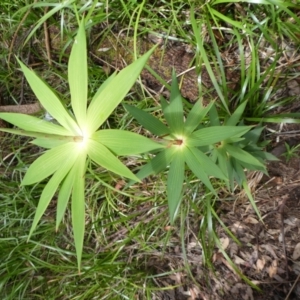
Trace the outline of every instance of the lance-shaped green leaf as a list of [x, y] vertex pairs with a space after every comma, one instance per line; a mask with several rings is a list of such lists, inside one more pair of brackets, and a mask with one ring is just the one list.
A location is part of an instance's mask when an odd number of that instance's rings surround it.
[[233, 157], [241, 161], [251, 165], [260, 167], [261, 168], [265, 169], [265, 166], [257, 159], [247, 152], [237, 147], [231, 146], [233, 145], [226, 144], [224, 147], [227, 152]]
[[217, 109], [216, 110], [216, 106], [214, 102], [210, 110], [209, 111], [209, 116], [210, 126], [219, 126], [221, 125]]
[[251, 126], [214, 126], [212, 127], [204, 128], [196, 131], [191, 134], [186, 140], [186, 144], [191, 147], [192, 146], [200, 146], [211, 145], [225, 140], [228, 138], [232, 137], [241, 136], [251, 129]]
[[217, 195], [215, 190], [212, 185], [207, 174], [203, 169], [203, 168], [202, 164], [198, 161], [197, 156], [195, 156], [191, 150], [187, 146], [184, 150], [185, 160], [187, 164], [190, 169], [203, 183], [214, 195]]
[[[175, 147], [171, 147], [164, 150], [159, 153], [140, 169], [136, 175], [140, 180], [141, 180], [151, 175], [160, 173], [161, 172], [166, 169], [172, 160], [174, 155], [175, 155], [176, 151]], [[130, 181], [128, 185], [130, 185], [129, 186], [135, 182], [136, 181]]]
[[175, 219], [178, 212], [178, 209], [180, 205], [182, 197], [183, 184], [184, 178], [184, 168], [185, 164], [183, 152], [178, 151], [174, 156], [169, 169], [167, 181], [167, 191], [168, 203], [170, 219], [171, 224], [173, 224]]
[[22, 62], [18, 60], [22, 70], [31, 88], [38, 99], [41, 103], [44, 108], [49, 112], [51, 116], [57, 120], [62, 126], [75, 135], [81, 135], [82, 133], [80, 129], [77, 124], [63, 105], [59, 99], [48, 85], [41, 79], [35, 74], [35, 72], [26, 67]]
[[56, 147], [47, 151], [41, 156], [32, 163], [26, 173], [22, 181], [21, 185], [29, 185], [41, 181], [52, 174], [57, 170], [62, 167], [64, 161], [68, 160], [69, 157], [73, 157], [75, 159], [79, 151], [75, 151], [78, 146], [76, 143], [67, 143]]
[[43, 120], [32, 116], [18, 113], [0, 113], [0, 119], [2, 119], [26, 131], [28, 131], [44, 133], [68, 136], [70, 136], [74, 135], [74, 134], [63, 127]]
[[40, 147], [48, 149], [51, 149], [66, 143], [66, 141], [62, 139], [58, 139], [50, 138], [52, 139], [46, 138], [37, 138], [30, 142], [31, 143]]
[[71, 103], [75, 117], [80, 127], [83, 131], [86, 124], [87, 96], [88, 79], [87, 56], [87, 52], [85, 30], [85, 23], [83, 18], [80, 25], [78, 32], [73, 44], [69, 60], [68, 67], [68, 80], [70, 89], [71, 97]]
[[80, 270], [82, 253], [84, 237], [85, 227], [85, 205], [84, 190], [85, 180], [84, 180], [86, 156], [81, 154], [79, 158], [76, 162], [73, 168], [74, 170], [74, 181], [72, 193], [72, 221], [74, 237], [76, 252], [78, 267], [80, 274]]
[[145, 137], [138, 134], [122, 130], [107, 129], [109, 130], [100, 130], [93, 134], [91, 138], [96, 141], [104, 145], [114, 153], [117, 155], [130, 155], [143, 153], [162, 148], [164, 147], [160, 144], [155, 142]]
[[262, 132], [264, 128], [264, 126], [258, 126], [253, 129], [245, 134], [244, 136], [246, 141], [247, 141], [253, 144], [257, 144], [258, 143], [261, 136]]
[[87, 149], [89, 157], [98, 164], [105, 168], [106, 169], [111, 171], [119, 175], [126, 177], [135, 181], [139, 181], [139, 180], [125, 165], [108, 150], [105, 146], [100, 143], [90, 139], [90, 140], [87, 141]]
[[234, 126], [238, 124], [242, 118], [243, 113], [245, 109], [247, 102], [248, 101], [244, 101], [243, 103], [239, 105], [239, 106], [235, 111], [229, 118], [226, 122], [226, 126]]
[[[37, 138], [37, 139], [53, 141], [57, 141], [58, 144], [62, 144], [62, 143], [58, 143], [58, 141], [62, 141], [64, 143], [71, 142], [78, 142], [83, 140], [83, 137], [81, 136], [70, 136], [54, 135], [46, 133], [43, 133], [28, 131], [18, 129], [0, 128], [1, 131], [18, 135], [24, 136]], [[38, 140], [37, 143], [39, 142]]]
[[183, 109], [182, 100], [178, 85], [177, 78], [173, 70], [172, 77], [171, 94], [170, 99], [170, 103], [164, 109], [163, 107], [164, 116], [173, 134], [179, 134], [179, 135], [183, 134]]
[[73, 186], [74, 182], [74, 165], [73, 167], [67, 175], [63, 181], [59, 191], [57, 203], [56, 220], [56, 231], [58, 231], [58, 228], [61, 222], [66, 210], [68, 202], [69, 201]]
[[91, 134], [95, 132], [105, 121], [116, 107], [121, 102], [137, 79], [145, 64], [155, 48], [153, 48], [146, 53], [141, 57], [130, 65], [125, 68], [110, 81], [100, 93], [96, 93], [97, 97], [93, 97], [92, 101], [89, 106], [87, 114], [87, 120], [88, 132]]
[[214, 161], [198, 149], [194, 147], [188, 149], [193, 154], [195, 161], [197, 161], [201, 166], [201, 167], [207, 175], [216, 177], [221, 179], [226, 180], [227, 178], [224, 174], [222, 170], [214, 163]]
[[188, 115], [184, 125], [184, 134], [187, 135], [188, 135], [194, 131], [200, 124], [200, 123], [206, 115], [211, 108], [214, 103], [215, 102], [211, 102], [205, 107], [203, 106], [200, 100], [193, 105], [193, 106], [191, 110]]
[[125, 104], [124, 105], [125, 109], [146, 129], [148, 130], [155, 135], [160, 136], [170, 134], [170, 129], [159, 120], [150, 114], [136, 107]]
[[28, 240], [29, 240], [39, 221], [48, 206], [56, 191], [59, 185], [71, 168], [78, 156], [74, 155], [69, 155], [61, 165], [61, 166], [54, 174], [44, 188], [39, 201], [34, 218], [30, 231], [28, 238]]

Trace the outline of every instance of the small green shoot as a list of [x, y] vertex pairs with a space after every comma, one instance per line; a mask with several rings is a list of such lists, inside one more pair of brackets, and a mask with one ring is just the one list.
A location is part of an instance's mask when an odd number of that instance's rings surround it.
[[281, 155], [284, 156], [287, 162], [288, 162], [294, 157], [299, 158], [299, 152], [300, 144], [299, 144], [296, 146], [292, 146], [292, 147], [287, 143], [285, 141], [286, 152]]

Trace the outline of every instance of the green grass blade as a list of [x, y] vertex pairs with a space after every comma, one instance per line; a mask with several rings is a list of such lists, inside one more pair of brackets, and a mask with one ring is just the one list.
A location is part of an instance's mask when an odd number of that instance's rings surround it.
[[63, 105], [59, 99], [48, 85], [41, 79], [35, 74], [35, 72], [26, 67], [22, 62], [18, 60], [24, 74], [31, 88], [38, 99], [41, 103], [44, 108], [49, 112], [51, 116], [57, 120], [61, 125], [69, 131], [76, 135], [81, 135], [81, 131], [77, 124]]
[[74, 134], [65, 128], [61, 126], [51, 123], [35, 117], [28, 115], [17, 113], [0, 113], [0, 119], [2, 119], [24, 130], [28, 131], [53, 134], [70, 136]]
[[136, 80], [154, 49], [154, 47], [140, 58], [124, 69], [112, 79], [102, 91], [101, 93], [97, 93], [97, 97], [93, 97], [91, 104], [89, 106], [87, 114], [87, 121], [88, 129], [89, 133], [93, 133], [102, 125], [112, 112], [123, 99], [126, 95]]
[[78, 152], [73, 150], [76, 149], [76, 143], [66, 143], [56, 147], [47, 151], [41, 156], [37, 159], [31, 164], [22, 181], [21, 185], [29, 185], [40, 181], [44, 179], [52, 174], [59, 169], [68, 158], [74, 154]]
[[198, 127], [200, 123], [209, 111], [214, 103], [213, 101], [209, 103], [206, 107], [203, 106], [201, 101], [199, 99], [193, 106], [191, 110], [188, 115], [184, 125], [184, 134], [187, 135], [191, 133]]
[[212, 126], [214, 127], [209, 127], [201, 129], [198, 130], [191, 134], [186, 140], [186, 144], [189, 146], [200, 146], [211, 145], [227, 139], [228, 138], [233, 137], [237, 137], [241, 136], [251, 129], [251, 126]]
[[202, 30], [201, 27], [201, 23], [198, 27], [196, 20], [195, 21], [194, 11], [192, 11], [191, 14], [191, 22], [194, 34], [196, 38], [197, 44], [197, 51], [199, 51], [201, 57], [205, 65], [205, 67], [208, 73], [212, 83], [224, 107], [228, 114], [230, 114], [226, 101], [218, 83], [218, 81], [213, 71], [208, 58], [206, 51], [204, 47], [204, 42], [200, 34]]
[[100, 143], [93, 140], [89, 140], [87, 143], [87, 149], [89, 157], [95, 162], [106, 169], [115, 173], [121, 176], [131, 179], [135, 181], [139, 181], [139, 180], [126, 166], [103, 145]]
[[231, 24], [233, 28], [238, 28], [244, 32], [245, 32], [251, 36], [253, 35], [253, 33], [249, 28], [245, 27], [245, 24], [241, 22], [236, 21], [233, 19], [227, 16], [226, 16], [218, 11], [211, 7], [209, 7], [209, 10], [212, 16], [216, 17], [221, 20], [228, 24]]
[[25, 44], [26, 44], [38, 29], [41, 25], [45, 23], [47, 19], [48, 19], [52, 16], [59, 11], [63, 10], [65, 8], [70, 8], [72, 3], [76, 1], [77, 0], [67, 0], [61, 3], [49, 3], [41, 2], [33, 3], [32, 5], [34, 8], [37, 7], [53, 6], [53, 9], [52, 9], [46, 13], [40, 18], [39, 19], [37, 23], [33, 29], [31, 29], [30, 33], [27, 37], [24, 43]]
[[184, 164], [185, 166], [184, 156], [182, 152], [177, 152], [173, 157], [169, 170], [168, 174], [167, 183], [167, 191], [168, 203], [170, 219], [170, 223], [173, 224], [178, 212], [179, 207], [181, 202], [184, 178]]
[[262, 218], [259, 211], [257, 207], [254, 199], [249, 188], [247, 181], [243, 181], [243, 183], [242, 184], [245, 191], [251, 204], [253, 208], [260, 220], [261, 221], [263, 222]]
[[68, 69], [68, 80], [70, 89], [71, 97], [71, 103], [75, 117], [82, 131], [86, 125], [87, 96], [88, 80], [87, 53], [86, 39], [85, 32], [85, 23], [83, 18], [80, 25], [78, 32], [73, 44], [69, 60]]
[[146, 129], [148, 130], [155, 135], [160, 136], [162, 136], [170, 133], [170, 129], [159, 120], [150, 114], [136, 107], [125, 104], [124, 105], [125, 109]]
[[28, 240], [29, 240], [39, 221], [48, 206], [58, 187], [74, 163], [76, 159], [76, 156], [70, 156], [64, 160], [60, 167], [54, 174], [46, 185], [41, 195], [36, 211], [32, 225], [29, 233]]
[[72, 193], [72, 221], [74, 237], [76, 251], [77, 261], [79, 273], [80, 273], [81, 262], [83, 246], [84, 235], [85, 229], [85, 201], [84, 192], [85, 180], [84, 178], [85, 170], [86, 154], [80, 155], [79, 159], [75, 164], [73, 168], [74, 172], [73, 179], [74, 181]]
[[183, 134], [183, 108], [181, 95], [179, 90], [178, 83], [178, 82], [175, 74], [173, 70], [172, 77], [171, 94], [170, 99], [170, 103], [163, 110], [164, 116], [169, 126], [172, 133], [175, 134]]
[[122, 130], [109, 129], [107, 130], [102, 130], [98, 131], [92, 135], [91, 139], [92, 139], [102, 144], [112, 151], [115, 155], [130, 155], [143, 153], [159, 149], [164, 147], [164, 146], [138, 134]]
[[226, 260], [236, 273], [250, 286], [256, 290], [260, 290], [253, 282], [246, 277], [234, 263], [223, 248], [221, 243], [214, 231], [213, 234], [213, 235], [215, 243], [218, 247], [220, 251], [223, 255]]

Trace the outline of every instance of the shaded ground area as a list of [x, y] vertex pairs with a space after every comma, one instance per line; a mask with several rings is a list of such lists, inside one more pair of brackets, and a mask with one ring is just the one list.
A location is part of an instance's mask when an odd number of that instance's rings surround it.
[[[196, 283], [191, 280], [185, 272], [178, 272], [170, 278], [158, 281], [158, 286], [181, 285], [181, 287], [161, 294], [156, 299], [212, 299], [275, 300], [300, 299], [300, 240], [299, 236], [300, 220], [300, 161], [297, 153], [288, 161], [281, 155], [287, 152], [284, 141], [292, 146], [300, 143], [299, 126], [291, 125], [285, 125], [279, 142], [274, 148], [272, 152], [278, 155], [280, 160], [276, 162], [272, 162], [268, 164], [269, 177], [258, 173], [251, 174], [249, 178], [253, 188], [256, 204], [261, 214], [263, 222], [260, 221], [249, 202], [241, 192], [238, 199], [233, 201], [222, 199], [218, 209], [221, 219], [242, 244], [239, 245], [232, 240], [220, 225], [216, 229], [226, 252], [242, 273], [248, 277], [261, 291], [255, 290], [242, 281], [220, 251], [215, 250], [213, 254], [213, 264], [215, 271], [205, 269], [202, 265], [203, 254], [200, 245], [193, 236], [194, 231], [190, 230], [187, 240], [186, 258]], [[169, 271], [185, 264], [184, 253], [180, 250], [179, 244], [172, 254], [164, 255], [164, 265], [169, 265], [164, 271]], [[292, 138], [284, 137], [284, 131], [294, 133]]]

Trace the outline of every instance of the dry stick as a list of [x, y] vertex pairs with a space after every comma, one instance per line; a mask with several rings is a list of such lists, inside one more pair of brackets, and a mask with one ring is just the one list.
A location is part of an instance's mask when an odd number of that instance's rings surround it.
[[[21, 85], [20, 100], [18, 104], [21, 105], [24, 99], [24, 87], [25, 77], [23, 72], [22, 71]], [[31, 52], [31, 40], [30, 43], [29, 41], [30, 45], [27, 56], [27, 62], [28, 64], [29, 60]]]
[[6, 112], [19, 113], [31, 115], [39, 113], [41, 110], [42, 112], [42, 108], [39, 102], [37, 102], [33, 104], [19, 105], [8, 105], [0, 106], [0, 112]]
[[[9, 66], [10, 60], [12, 52], [13, 47], [14, 47], [17, 36], [19, 31], [27, 17], [31, 10], [29, 9], [25, 14], [19, 24], [16, 31], [13, 36], [9, 51], [8, 60], [8, 68]], [[33, 4], [34, 4], [38, 1], [36, 0], [35, 0]]]
[[288, 271], [288, 262], [286, 250], [285, 238], [284, 227], [284, 219], [283, 215], [284, 211], [284, 207], [286, 206], [286, 202], [288, 198], [288, 196], [285, 196], [283, 200], [281, 205], [279, 207], [278, 211], [281, 217], [281, 231], [282, 239], [283, 249], [285, 260], [286, 275], [286, 279], [288, 279], [289, 276]]
[[295, 287], [295, 286], [299, 280], [300, 278], [300, 273], [294, 283], [289, 292], [284, 300], [288, 300], [290, 295], [291, 295], [292, 292]]

